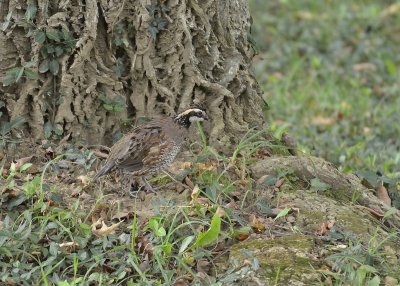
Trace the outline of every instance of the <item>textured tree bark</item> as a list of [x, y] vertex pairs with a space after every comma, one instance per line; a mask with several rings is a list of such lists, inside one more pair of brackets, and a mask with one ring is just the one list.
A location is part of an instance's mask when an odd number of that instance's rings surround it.
[[[155, 1], [145, 0], [125, 0], [121, 1], [97, 0], [51, 0], [25, 1], [9, 0], [0, 2], [2, 20], [11, 12], [11, 23], [0, 35], [0, 76], [4, 77], [6, 70], [32, 60], [34, 64], [33, 70], [37, 72], [43, 60], [40, 54], [41, 44], [34, 40], [39, 30], [64, 30], [70, 32], [77, 41], [72, 52], [59, 57], [60, 70], [54, 77], [51, 72], [40, 73], [38, 80], [24, 79], [17, 83], [0, 89], [0, 99], [6, 102], [8, 116], [13, 119], [20, 114], [27, 119], [28, 131], [36, 138], [44, 138], [44, 125], [49, 122], [65, 133], [72, 133], [73, 138], [81, 138], [89, 143], [101, 141], [118, 130], [123, 119], [129, 118], [152, 117], [162, 114], [172, 114], [194, 102], [206, 104], [211, 119], [208, 132], [211, 144], [217, 147], [231, 145], [240, 133], [261, 124], [263, 103], [259, 86], [250, 70], [253, 50], [247, 39], [250, 26], [250, 17], [246, 0], [210, 0], [206, 1], [186, 0]], [[26, 36], [27, 30], [17, 24], [23, 20], [28, 4], [38, 7], [31, 36]], [[118, 112], [110, 112], [104, 108], [104, 102], [98, 98], [103, 95], [110, 101], [117, 97], [125, 98], [126, 108]]]

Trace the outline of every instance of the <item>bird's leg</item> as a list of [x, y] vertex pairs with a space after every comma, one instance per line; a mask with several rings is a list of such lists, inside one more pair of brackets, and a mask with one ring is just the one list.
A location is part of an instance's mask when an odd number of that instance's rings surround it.
[[157, 190], [161, 188], [162, 187], [153, 188], [151, 185], [143, 175], [141, 178], [141, 179], [143, 183], [146, 190], [153, 193], [156, 193]]
[[168, 172], [164, 170], [163, 173], [167, 176], [174, 182], [177, 184], [181, 185], [181, 186], [185, 187], [185, 185], [180, 181], [179, 181], [172, 176], [174, 175], [172, 175]]
[[138, 196], [139, 190], [140, 192], [140, 187], [137, 188], [136, 186], [134, 187], [131, 186], [136, 184], [135, 183], [137, 184], [136, 180], [134, 179], [136, 178], [130, 178], [129, 181], [129, 183], [127, 187], [128, 192], [129, 196], [133, 198], [137, 198]]

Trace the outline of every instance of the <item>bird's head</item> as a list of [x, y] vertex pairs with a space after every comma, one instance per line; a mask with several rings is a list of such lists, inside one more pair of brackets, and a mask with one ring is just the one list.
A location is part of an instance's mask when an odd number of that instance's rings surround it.
[[188, 128], [193, 122], [200, 121], [208, 120], [208, 116], [204, 108], [200, 107], [191, 107], [182, 112], [175, 117], [175, 120], [181, 125]]

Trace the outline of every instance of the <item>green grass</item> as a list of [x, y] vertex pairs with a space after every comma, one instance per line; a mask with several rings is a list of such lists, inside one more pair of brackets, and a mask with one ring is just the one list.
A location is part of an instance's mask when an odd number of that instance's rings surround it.
[[[269, 143], [258, 139], [260, 133], [249, 132], [243, 139], [235, 151], [233, 157], [224, 157], [207, 145], [202, 131], [203, 143], [192, 145], [193, 164], [201, 164], [188, 170], [187, 176], [191, 178], [196, 186], [191, 193], [189, 189], [179, 200], [174, 193], [172, 198], [159, 195], [147, 207], [155, 212], [139, 220], [137, 216], [138, 205], [144, 202], [132, 200], [132, 206], [127, 210], [134, 216], [130, 220], [128, 215], [122, 217], [124, 221], [120, 226], [119, 220], [111, 217], [121, 212], [120, 208], [114, 207], [112, 201], [120, 198], [114, 194], [103, 194], [104, 189], [97, 184], [83, 186], [84, 192], [92, 193], [90, 202], [79, 196], [71, 198], [75, 184], [69, 185], [59, 181], [59, 175], [69, 177], [66, 169], [78, 164], [80, 170], [84, 173], [91, 167], [93, 154], [86, 150], [81, 150], [67, 147], [45, 164], [27, 163], [21, 166], [12, 163], [10, 167], [0, 170], [0, 181], [5, 183], [0, 186], [0, 283], [24, 285], [174, 285], [179, 280], [192, 282], [199, 286], [202, 282], [197, 275], [196, 262], [200, 259], [212, 262], [217, 252], [212, 251], [217, 242], [233, 238], [243, 231], [250, 232], [248, 222], [228, 208], [223, 207], [233, 200], [230, 194], [234, 189], [239, 191], [242, 178], [232, 173], [234, 169], [247, 168], [253, 154], [260, 147]], [[33, 176], [26, 173], [33, 165], [42, 171]], [[219, 163], [214, 167], [208, 168], [209, 158]], [[209, 277], [211, 286], [216, 277]], [[115, 231], [108, 231], [110, 227], [115, 227]], [[72, 181], [76, 181], [75, 175], [71, 176]], [[101, 192], [96, 197], [92, 192]], [[169, 190], [172, 194], [177, 190]]]
[[400, 56], [398, 49], [400, 42], [400, 35], [397, 31], [400, 23], [399, 6], [396, 13], [388, 13], [391, 1], [316, 1], [310, 0], [288, 1], [263, 1], [251, 0], [253, 20], [253, 34], [260, 53], [255, 67], [256, 75], [265, 92], [265, 98], [271, 107], [266, 113], [267, 119], [273, 129], [284, 128], [295, 137], [303, 150], [307, 153], [322, 157], [337, 164], [345, 171], [369, 170], [378, 171], [392, 176], [400, 175], [400, 112]]
[[[46, 164], [33, 164], [42, 172], [28, 176], [30, 162], [18, 168], [14, 165], [0, 172], [0, 283], [19, 285], [172, 285], [181, 281], [194, 285], [221, 285], [218, 281], [232, 281], [238, 274], [229, 269], [224, 273], [218, 273], [213, 261], [218, 257], [226, 262], [227, 247], [217, 250], [225, 242], [232, 242], [238, 234], [250, 235], [252, 229], [247, 216], [259, 208], [262, 217], [284, 199], [285, 193], [280, 191], [272, 203], [266, 196], [257, 197], [249, 170], [257, 150], [265, 148], [283, 153], [283, 146], [274, 146], [258, 137], [262, 134], [249, 131], [229, 158], [219, 154], [207, 144], [206, 136], [201, 132], [201, 142], [191, 146], [194, 167], [186, 172], [196, 186], [197, 192], [187, 192], [181, 199], [159, 197], [152, 208], [156, 212], [145, 219], [139, 217], [136, 204], [130, 210], [133, 217], [126, 217], [115, 233], [100, 236], [102, 219], [107, 227], [117, 226], [119, 220], [112, 217], [122, 210], [112, 206], [111, 194], [103, 194], [104, 189], [97, 185], [82, 186], [77, 183], [77, 174], [68, 167], [75, 166], [84, 174], [91, 169], [94, 160], [92, 151], [75, 148], [69, 153], [65, 150]], [[252, 0], [254, 22], [253, 32], [261, 52], [255, 68], [257, 76], [265, 91], [265, 97], [271, 108], [265, 114], [275, 134], [285, 130], [294, 135], [305, 153], [323, 157], [338, 164], [345, 171], [380, 171], [389, 176], [400, 175], [400, 127], [399, 108], [400, 104], [399, 35], [400, 13], [385, 15], [390, 1], [321, 1], [305, 0], [258, 1]], [[342, 235], [344, 239], [332, 238], [332, 245], [336, 240], [348, 245], [348, 249], [331, 254], [326, 260], [339, 266], [324, 274], [335, 279], [335, 285], [378, 285], [385, 275], [382, 248], [383, 243], [377, 233], [365, 244]], [[199, 274], [198, 261], [210, 262], [212, 268], [206, 281]], [[291, 208], [283, 207], [271, 224], [282, 222], [283, 226]], [[277, 178], [269, 178], [268, 186], [273, 188], [279, 177], [285, 177], [290, 185], [291, 170], [283, 170]], [[86, 202], [84, 195], [71, 198], [73, 188], [81, 188], [81, 193], [90, 192], [94, 201]], [[287, 270], [279, 268], [274, 277], [276, 284]], [[214, 168], [210, 164], [210, 159], [218, 165]], [[96, 190], [102, 193], [97, 196], [93, 195]], [[254, 269], [258, 269], [258, 263], [254, 262]], [[237, 208], [227, 207], [236, 203]], [[160, 176], [156, 181], [166, 179]]]

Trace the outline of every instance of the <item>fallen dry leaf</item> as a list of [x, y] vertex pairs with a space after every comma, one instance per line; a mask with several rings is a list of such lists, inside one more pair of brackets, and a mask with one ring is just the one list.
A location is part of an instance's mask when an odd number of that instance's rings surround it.
[[394, 3], [382, 11], [380, 15], [383, 19], [384, 18], [394, 15], [398, 14], [400, 11], [400, 3]]
[[294, 216], [290, 215], [286, 217], [286, 221], [290, 223], [294, 223], [296, 220], [296, 218]]
[[395, 286], [399, 284], [399, 283], [398, 279], [394, 278], [390, 276], [385, 276], [384, 280], [385, 284], [385, 286]]
[[194, 199], [197, 197], [200, 192], [200, 189], [198, 185], [195, 185], [193, 189], [191, 194], [191, 198]]
[[376, 190], [376, 194], [377, 198], [383, 202], [385, 204], [390, 207], [391, 205], [391, 199], [388, 194], [387, 189], [384, 187], [382, 181], [377, 188], [374, 190]]
[[279, 178], [275, 184], [275, 187], [278, 188], [280, 188], [282, 185], [285, 179], [284, 178], [280, 178], [280, 180]]
[[27, 163], [31, 160], [33, 156], [31, 156], [27, 157], [21, 158], [15, 161], [15, 168], [16, 170], [20, 170], [20, 169], [23, 165]]
[[4, 282], [6, 286], [7, 285], [9, 286], [13, 286], [17, 285], [16, 283], [12, 278], [8, 277], [7, 277]]
[[104, 204], [99, 204], [94, 210], [91, 215], [92, 222], [93, 224], [99, 220], [99, 219], [106, 220], [107, 216], [107, 212], [109, 208], [106, 204], [102, 203]]
[[272, 150], [269, 148], [263, 148], [258, 150], [254, 153], [253, 157], [254, 156], [256, 158], [261, 159], [267, 157], [271, 157], [272, 153]]
[[196, 203], [198, 199], [198, 197], [200, 193], [200, 187], [199, 189], [198, 185], [195, 185], [191, 193], [191, 200], [190, 205], [192, 205]]
[[70, 249], [76, 249], [80, 246], [79, 245], [77, 242], [73, 241], [72, 242], [68, 242], [59, 244], [60, 249], [61, 248]]
[[216, 213], [221, 219], [224, 215], [225, 217], [225, 210], [221, 207], [219, 206], [216, 211]]
[[318, 230], [317, 234], [322, 236], [328, 233], [329, 229], [326, 222], [325, 223], [324, 221], [320, 227], [319, 232]]
[[210, 262], [205, 259], [200, 259], [197, 261], [196, 268], [197, 272], [208, 273], [210, 269]]
[[182, 278], [179, 278], [179, 279], [175, 281], [172, 285], [175, 286], [190, 286], [190, 283], [186, 280]]
[[359, 205], [355, 205], [354, 207], [360, 209], [364, 209], [370, 212], [371, 214], [372, 215], [377, 218], [383, 218], [384, 216], [385, 215], [371, 208]]
[[[192, 181], [191, 181], [189, 177], [186, 176], [185, 178], [185, 182], [188, 187], [194, 191], [195, 187], [196, 187]], [[197, 187], [198, 189], [198, 186]]]
[[299, 11], [297, 12], [296, 12], [295, 16], [301, 20], [304, 20], [309, 21], [314, 19], [320, 16], [317, 14], [314, 15], [314, 14], [308, 11]]
[[328, 228], [330, 229], [335, 225], [336, 221], [332, 219], [333, 220], [329, 220], [327, 224]]
[[241, 232], [243, 233], [240, 233], [236, 236], [234, 237], [239, 241], [243, 241], [247, 239], [250, 235], [250, 233], [248, 232], [244, 233], [246, 232]]
[[355, 64], [353, 66], [353, 70], [357, 72], [366, 71], [375, 71], [377, 68], [375, 64], [367, 62], [363, 62], [365, 63], [361, 63]]
[[317, 234], [322, 236], [326, 235], [333, 226], [334, 226], [335, 222], [334, 220], [329, 220], [331, 221], [324, 222], [320, 227], [319, 232], [318, 230]]
[[239, 241], [243, 241], [247, 239], [250, 235], [250, 228], [246, 227], [246, 228], [239, 229], [235, 231], [234, 236], [234, 238], [238, 240]]
[[135, 240], [136, 241], [136, 245], [138, 249], [138, 253], [141, 254], [148, 255], [150, 258], [153, 254], [153, 250], [154, 248], [151, 242], [147, 237], [141, 236], [137, 236]]
[[195, 200], [196, 201], [190, 202], [190, 206], [191, 205], [199, 204], [207, 207], [210, 205], [210, 202], [208, 198], [204, 197], [200, 197]]
[[107, 226], [103, 220], [101, 218], [93, 224], [92, 225], [92, 232], [95, 236], [100, 237], [102, 237], [112, 233], [115, 232], [116, 228], [122, 223], [122, 221], [115, 224], [110, 225], [112, 226]]
[[139, 266], [139, 269], [143, 272], [147, 272], [151, 267], [149, 256], [150, 255], [146, 254]]
[[235, 210], [239, 209], [239, 207], [237, 203], [233, 200], [231, 200], [227, 205], [226, 203], [225, 208], [232, 209], [237, 209]]
[[11, 198], [18, 197], [21, 193], [22, 191], [14, 187], [12, 188], [8, 188], [2, 191], [0, 191], [0, 194], [8, 194], [8, 197]]
[[332, 125], [336, 123], [336, 118], [332, 117], [326, 117], [319, 115], [313, 118], [312, 119], [312, 124], [324, 126], [328, 126]]
[[27, 172], [25, 173], [30, 174], [36, 174], [41, 172], [37, 166], [35, 165], [33, 165], [25, 171]]
[[48, 159], [54, 159], [54, 154], [55, 154], [52, 148], [50, 147], [48, 147], [45, 151], [45, 157]]
[[251, 265], [252, 264], [250, 260], [246, 258], [246, 259], [243, 260], [243, 265]]
[[264, 232], [266, 228], [261, 218], [257, 218], [253, 213], [251, 216], [250, 214], [250, 225], [255, 233], [260, 233]]
[[171, 167], [174, 167], [180, 169], [191, 169], [193, 167], [193, 163], [192, 162], [184, 161], [185, 162], [179, 161], [175, 161], [177, 162], [173, 163]]
[[275, 193], [280, 191], [280, 187], [282, 186], [285, 179], [283, 178], [279, 178], [281, 179], [278, 179], [274, 186], [274, 191]]
[[119, 211], [121, 212], [117, 212], [114, 216], [113, 214], [112, 219], [119, 219], [117, 220], [127, 219], [133, 217], [133, 211]]
[[82, 186], [86, 186], [90, 184], [88, 183], [92, 180], [86, 175], [81, 175], [77, 177], [77, 179]]
[[195, 166], [196, 169], [204, 171], [211, 171], [216, 169], [217, 167], [215, 162], [209, 162], [207, 163], [196, 163]]
[[106, 264], [102, 264], [101, 267], [102, 267], [102, 271], [104, 272], [111, 273], [115, 271], [116, 269], [116, 268], [110, 265]]

